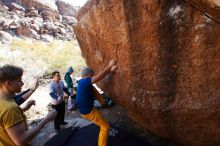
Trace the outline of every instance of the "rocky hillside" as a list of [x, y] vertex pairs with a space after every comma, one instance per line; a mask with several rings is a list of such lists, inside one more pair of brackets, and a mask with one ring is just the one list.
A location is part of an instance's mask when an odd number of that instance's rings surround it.
[[38, 40], [47, 41], [51, 41], [55, 39], [62, 40], [73, 40], [75, 36], [73, 32], [72, 25], [76, 23], [76, 19], [75, 18], [78, 8], [65, 2], [61, 0], [53, 1], [54, 0], [49, 1], [31, 0], [1, 0], [0, 5], [0, 42], [4, 43], [10, 40], [12, 36], [25, 37]]

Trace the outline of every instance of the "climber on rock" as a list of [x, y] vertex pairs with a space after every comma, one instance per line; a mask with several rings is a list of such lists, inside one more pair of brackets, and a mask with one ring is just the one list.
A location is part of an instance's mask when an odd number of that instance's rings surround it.
[[94, 106], [94, 101], [93, 88], [92, 84], [97, 82], [102, 79], [108, 74], [115, 71], [117, 69], [116, 62], [113, 58], [106, 67], [100, 72], [96, 75], [94, 75], [94, 71], [88, 67], [83, 69], [81, 72], [82, 79], [79, 80], [78, 85], [76, 99], [77, 104], [82, 117], [92, 122], [98, 126], [100, 127], [100, 129], [98, 141], [98, 146], [107, 146], [108, 134], [110, 126], [104, 118], [103, 119], [99, 112]]

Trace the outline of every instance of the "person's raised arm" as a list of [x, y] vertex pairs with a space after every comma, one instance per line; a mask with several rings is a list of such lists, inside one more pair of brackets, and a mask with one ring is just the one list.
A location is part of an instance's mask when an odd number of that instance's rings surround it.
[[25, 100], [21, 97], [30, 91], [30, 89], [29, 89], [27, 90], [26, 90], [18, 94], [13, 97], [17, 105], [19, 105], [19, 106], [25, 102]]
[[26, 101], [35, 91], [38, 87], [39, 85], [39, 80], [37, 79], [34, 86], [31, 88], [30, 89], [27, 93], [22, 96], [23, 100]]
[[8, 134], [16, 145], [21, 146], [27, 145], [27, 143], [33, 139], [37, 134], [47, 123], [55, 118], [57, 113], [55, 112], [57, 111], [53, 111], [49, 113], [48, 113], [46, 117], [36, 126], [28, 130], [26, 130], [25, 126], [24, 121], [22, 121], [12, 126], [7, 129], [6, 129]]
[[117, 68], [116, 64], [116, 60], [114, 59], [112, 59], [109, 63], [104, 69], [105, 70], [100, 71], [98, 74], [93, 77], [92, 78], [92, 83], [95, 83], [100, 80], [104, 78], [107, 74], [111, 72], [113, 67], [116, 68]]

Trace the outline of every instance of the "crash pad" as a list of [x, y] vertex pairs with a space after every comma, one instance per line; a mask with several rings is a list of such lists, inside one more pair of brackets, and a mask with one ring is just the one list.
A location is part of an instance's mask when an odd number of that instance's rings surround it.
[[[79, 129], [71, 128], [62, 131], [49, 140], [44, 146], [60, 146], [61, 142], [63, 142], [62, 146], [96, 146], [98, 145], [98, 141], [99, 127], [94, 124], [91, 124], [87, 126]], [[109, 132], [109, 135], [108, 146], [154, 146], [145, 140], [145, 139], [138, 137], [112, 125]]]

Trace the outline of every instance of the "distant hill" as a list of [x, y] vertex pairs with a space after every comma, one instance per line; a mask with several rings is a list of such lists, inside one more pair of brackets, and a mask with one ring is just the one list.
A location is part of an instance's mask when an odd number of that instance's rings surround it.
[[55, 39], [60, 40], [71, 40], [75, 39], [75, 36], [72, 27], [77, 21], [75, 18], [77, 14], [79, 7], [70, 4], [64, 1], [60, 0], [52, 0], [48, 1], [42, 0], [1, 0], [0, 5], [0, 42], [4, 43], [11, 40], [11, 36], [20, 37], [25, 37], [33, 39], [45, 41], [49, 42]]

